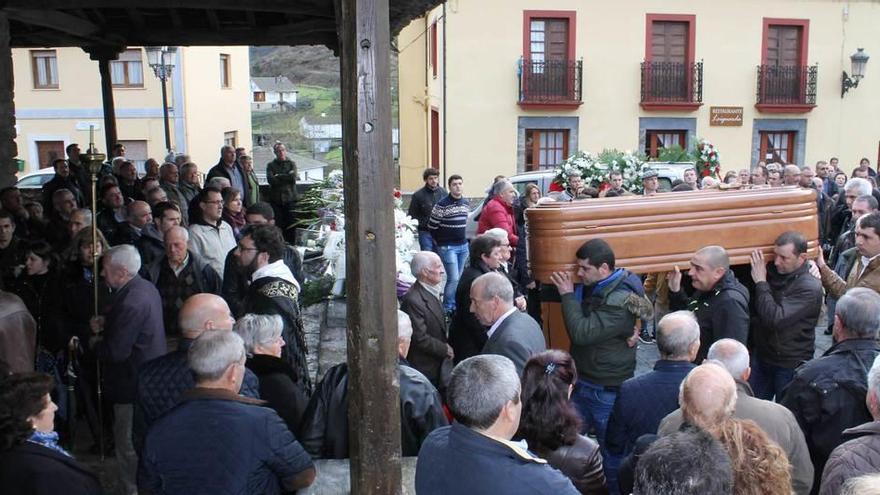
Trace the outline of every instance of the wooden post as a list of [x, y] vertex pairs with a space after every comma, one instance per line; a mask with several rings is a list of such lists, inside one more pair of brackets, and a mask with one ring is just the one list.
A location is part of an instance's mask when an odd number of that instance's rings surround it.
[[339, 23], [346, 233], [346, 282], [349, 382], [350, 464], [352, 493], [384, 495], [401, 493], [399, 386], [397, 363], [396, 268], [393, 198], [394, 171], [391, 151], [390, 37], [388, 0], [337, 0], [337, 19]]
[[9, 186], [15, 183], [16, 164], [14, 160], [18, 154], [17, 146], [14, 140], [16, 136], [15, 126], [14, 83], [12, 54], [10, 46], [10, 30], [8, 18], [5, 13], [0, 13], [0, 188]]
[[114, 145], [118, 141], [117, 134], [115, 108], [112, 89], [112, 81], [109, 66], [109, 61], [117, 59], [119, 54], [124, 48], [119, 47], [88, 47], [83, 49], [88, 52], [91, 60], [98, 61], [101, 83], [105, 136], [105, 151], [108, 157], [112, 156], [111, 153]]

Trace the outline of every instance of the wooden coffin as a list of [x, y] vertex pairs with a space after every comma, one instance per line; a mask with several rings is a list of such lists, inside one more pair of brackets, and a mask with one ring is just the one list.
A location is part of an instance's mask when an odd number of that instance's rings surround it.
[[761, 249], [770, 260], [775, 239], [784, 231], [798, 231], [807, 237], [810, 257], [815, 257], [820, 246], [818, 240], [818, 220], [815, 191], [791, 187], [746, 190], [671, 192], [649, 197], [626, 196], [544, 204], [526, 210], [528, 237], [528, 254], [532, 275], [539, 281], [549, 283], [549, 275], [555, 271], [575, 271], [575, 253], [588, 239], [601, 238], [607, 241], [615, 252], [617, 265], [639, 274], [672, 270], [676, 266], [687, 271], [692, 253], [707, 245], [720, 245], [727, 249], [732, 264], [747, 264], [753, 249]]

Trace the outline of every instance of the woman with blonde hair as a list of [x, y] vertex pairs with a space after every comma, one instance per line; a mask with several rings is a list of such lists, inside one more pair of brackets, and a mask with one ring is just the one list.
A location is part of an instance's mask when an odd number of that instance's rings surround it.
[[726, 420], [708, 427], [708, 432], [718, 439], [725, 447], [730, 457], [734, 474], [734, 492], [738, 495], [787, 495], [792, 493], [790, 465], [785, 453], [754, 421], [734, 418], [730, 418]]

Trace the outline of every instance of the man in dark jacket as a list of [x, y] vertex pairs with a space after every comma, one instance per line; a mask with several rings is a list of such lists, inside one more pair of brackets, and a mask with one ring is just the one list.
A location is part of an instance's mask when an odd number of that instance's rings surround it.
[[107, 184], [102, 189], [100, 194], [102, 199], [101, 203], [103, 206], [96, 217], [97, 227], [103, 233], [105, 238], [109, 240], [115, 238], [119, 225], [125, 221], [126, 213], [124, 199], [119, 187], [115, 184]]
[[453, 370], [448, 391], [448, 405], [456, 421], [451, 426], [439, 428], [429, 435], [419, 452], [415, 476], [415, 490], [421, 495], [472, 494], [511, 494], [540, 493], [565, 495], [578, 493], [568, 478], [548, 465], [546, 461], [536, 457], [519, 444], [510, 441], [518, 428], [522, 405], [520, 401], [520, 380], [511, 361], [503, 356], [481, 355], [464, 360]]
[[822, 477], [822, 482], [819, 495], [837, 495], [846, 481], [863, 475], [874, 474], [880, 472], [880, 359], [875, 359], [872, 367], [868, 374], [868, 390], [866, 398], [866, 404], [871, 414], [873, 421], [845, 430], [842, 435], [843, 440], [848, 440], [833, 450], [827, 462]]
[[717, 246], [707, 246], [696, 252], [691, 259], [688, 273], [696, 291], [690, 299], [681, 287], [682, 275], [677, 265], [667, 280], [670, 291], [670, 308], [674, 310], [688, 309], [696, 315], [701, 331], [701, 346], [694, 362], [698, 364], [704, 360], [710, 346], [716, 341], [722, 338], [732, 338], [746, 344], [750, 325], [749, 312], [749, 295], [747, 290], [736, 278], [730, 268], [729, 258], [724, 248]]
[[659, 322], [656, 340], [660, 358], [655, 364], [652, 372], [626, 380], [622, 385], [610, 417], [606, 434], [606, 442], [608, 450], [612, 456], [620, 457], [631, 453], [638, 438], [643, 435], [656, 433], [659, 426], [664, 417], [679, 407], [678, 400], [679, 388], [682, 380], [695, 366], [692, 362], [700, 346], [699, 337], [700, 333], [696, 318], [688, 311], [678, 311], [666, 315]]
[[131, 202], [125, 206], [126, 214], [126, 221], [118, 225], [118, 227], [113, 238], [108, 240], [111, 245], [129, 244], [134, 246], [140, 237], [144, 228], [153, 222], [151, 207], [144, 201], [137, 200]]
[[866, 423], [872, 419], [866, 405], [867, 386], [866, 377], [869, 367], [880, 351], [880, 345], [876, 342], [880, 320], [880, 295], [868, 288], [852, 288], [837, 301], [833, 336], [836, 342], [823, 356], [807, 363], [797, 369], [794, 379], [785, 391], [781, 403], [792, 411], [805, 435], [815, 469], [814, 493], [818, 490], [821, 474], [832, 450], [842, 443], [842, 431]]
[[42, 186], [42, 193], [44, 212], [45, 217], [51, 217], [55, 210], [52, 200], [54, 192], [60, 189], [68, 189], [73, 195], [78, 207], [84, 206], [82, 193], [80, 187], [76, 179], [71, 172], [68, 161], [62, 158], [59, 158], [53, 161], [53, 165], [55, 172], [55, 176], [48, 182]]
[[427, 168], [423, 173], [423, 178], [425, 186], [413, 193], [408, 211], [409, 216], [418, 221], [418, 238], [421, 251], [437, 251], [437, 245], [431, 234], [429, 227], [429, 222], [432, 210], [435, 204], [448, 193], [439, 184], [439, 171], [434, 168]]
[[767, 400], [780, 399], [784, 389], [794, 376], [795, 368], [812, 359], [815, 352], [815, 330], [821, 310], [823, 293], [821, 281], [810, 275], [807, 260], [807, 240], [798, 232], [785, 232], [776, 239], [774, 249], [775, 260], [768, 268], [761, 250], [755, 250], [751, 256], [752, 277], [755, 282], [755, 294], [752, 300], [752, 337], [755, 349], [752, 362], [752, 372], [749, 380], [756, 397]]
[[141, 256], [143, 266], [147, 268], [153, 261], [165, 255], [164, 233], [172, 227], [181, 226], [182, 217], [178, 206], [170, 202], [159, 202], [152, 209], [153, 222], [143, 227], [140, 238], [134, 244]]
[[409, 315], [413, 329], [412, 342], [408, 354], [404, 356], [412, 367], [424, 374], [435, 387], [440, 387], [440, 370], [444, 359], [451, 359], [454, 355], [452, 348], [447, 342], [447, 326], [441, 300], [444, 266], [439, 256], [433, 252], [424, 251], [414, 254], [411, 263], [412, 273], [417, 279], [401, 300], [401, 309]]
[[[225, 301], [218, 296], [211, 294], [197, 294], [186, 299], [178, 315], [181, 337], [176, 350], [147, 362], [138, 370], [134, 414], [133, 438], [136, 451], [141, 452], [145, 435], [152, 424], [160, 417], [176, 405], [181, 395], [195, 386], [195, 381], [187, 363], [187, 354], [194, 341], [203, 333], [210, 330], [231, 331], [235, 322]], [[245, 396], [259, 399], [259, 384], [257, 378], [251, 371], [246, 368], [240, 393]]]
[[297, 197], [296, 184], [298, 176], [296, 163], [288, 158], [285, 145], [281, 143], [276, 143], [273, 148], [275, 159], [266, 165], [266, 176], [270, 189], [270, 202], [276, 213], [279, 223], [279, 227], [285, 230], [293, 221], [293, 211]]
[[[349, 457], [348, 388], [348, 370], [346, 362], [329, 369], [305, 410], [297, 437], [307, 451], [315, 458], [343, 459]], [[401, 422], [401, 451], [403, 456], [417, 456], [426, 437], [433, 431], [448, 424], [438, 391], [423, 374], [410, 366], [405, 357], [409, 351], [413, 332], [412, 324], [406, 313], [398, 310], [398, 333], [400, 418]]]
[[229, 180], [232, 187], [240, 191], [243, 198], [248, 196], [249, 190], [249, 186], [244, 172], [236, 161], [235, 148], [227, 145], [222, 147], [220, 151], [221, 156], [217, 164], [209, 170], [206, 180], [210, 181], [213, 177], [223, 177]]
[[179, 404], [154, 424], [146, 438], [138, 472], [138, 486], [142, 493], [245, 493], [276, 494], [292, 492], [312, 484], [316, 473], [312, 461], [273, 409], [262, 406], [265, 402], [239, 395], [245, 368], [246, 353], [241, 337], [230, 331], [211, 331], [203, 334], [190, 346], [187, 361], [195, 376], [196, 386], [184, 393]]
[[92, 318], [91, 330], [97, 334], [94, 344], [97, 357], [103, 364], [106, 378], [105, 397], [113, 405], [114, 415], [113, 430], [116, 456], [121, 474], [120, 478], [127, 493], [135, 493], [135, 473], [137, 466], [137, 457], [132, 442], [133, 405], [136, 387], [136, 374], [140, 365], [166, 353], [166, 347], [161, 298], [156, 288], [149, 282], [137, 275], [141, 264], [140, 257], [135, 248], [127, 244], [114, 247], [104, 253], [102, 275], [108, 286], [115, 292], [103, 316]]
[[572, 400], [584, 419], [585, 427], [594, 429], [602, 451], [606, 476], [609, 486], [617, 486], [615, 459], [610, 456], [606, 447], [606, 434], [607, 424], [622, 383], [633, 376], [636, 363], [635, 332], [637, 319], [650, 319], [653, 313], [651, 303], [645, 297], [640, 278], [621, 268], [615, 268], [615, 255], [608, 243], [601, 239], [592, 239], [581, 246], [576, 253], [577, 275], [585, 285], [575, 287], [568, 272], [552, 273], [551, 278], [561, 297], [563, 319], [571, 341], [571, 353], [576, 363], [579, 376], [572, 395]]
[[193, 295], [201, 293], [220, 294], [222, 280], [215, 271], [194, 253], [187, 249], [189, 235], [185, 228], [178, 226], [169, 229], [165, 234], [165, 255], [155, 260], [143, 269], [145, 279], [155, 284], [159, 291], [162, 301], [166, 335], [175, 337], [179, 335], [178, 324], [178, 312], [188, 298]]

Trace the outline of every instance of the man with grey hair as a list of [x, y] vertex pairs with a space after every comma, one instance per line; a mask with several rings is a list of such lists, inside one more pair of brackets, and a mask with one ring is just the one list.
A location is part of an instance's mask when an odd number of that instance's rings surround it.
[[620, 457], [629, 454], [633, 449], [638, 438], [642, 435], [655, 433], [662, 419], [678, 407], [678, 391], [682, 380], [695, 366], [692, 362], [700, 346], [700, 330], [695, 317], [689, 311], [677, 311], [666, 315], [659, 321], [656, 339], [660, 357], [651, 372], [628, 379], [622, 383], [609, 420], [606, 432], [606, 446], [610, 455]]
[[228, 145], [223, 145], [220, 150], [221, 157], [216, 165], [209, 170], [207, 177], [208, 182], [215, 177], [222, 177], [230, 180], [230, 186], [242, 192], [243, 199], [249, 196], [249, 184], [246, 178], [246, 175], [236, 160], [235, 148]]
[[240, 493], [265, 493], [290, 492], [312, 485], [316, 475], [314, 463], [273, 409], [262, 406], [265, 402], [238, 395], [244, 375], [246, 353], [241, 337], [230, 331], [207, 331], [194, 341], [188, 352], [188, 364], [195, 377], [195, 387], [184, 393], [179, 405], [155, 423], [147, 435], [138, 473], [138, 486], [144, 493], [202, 493], [218, 491]]
[[[733, 418], [752, 420], [766, 432], [768, 436], [784, 450], [791, 465], [792, 485], [795, 492], [799, 495], [809, 494], [813, 481], [814, 471], [804, 435], [792, 413], [783, 406], [771, 401], [755, 398], [748, 381], [751, 372], [749, 352], [743, 344], [733, 339], [720, 339], [709, 348], [708, 359], [724, 368], [735, 381], [737, 395]], [[659, 429], [660, 434], [667, 434], [679, 429], [682, 421], [681, 411], [677, 410], [668, 415], [661, 423]]]
[[188, 161], [179, 166], [179, 177], [178, 186], [185, 198], [187, 204], [189, 204], [198, 194], [200, 190], [198, 165]]
[[871, 416], [866, 405], [868, 363], [872, 363], [880, 352], [877, 338], [880, 325], [880, 296], [872, 289], [857, 287], [848, 290], [837, 302], [833, 332], [835, 344], [819, 358], [813, 360], [798, 368], [795, 377], [784, 393], [782, 404], [792, 411], [805, 435], [816, 472], [815, 483], [817, 487], [828, 456], [842, 441], [841, 435], [844, 430], [871, 421]]
[[102, 316], [93, 317], [90, 323], [91, 330], [95, 335], [91, 340], [97, 357], [103, 365], [105, 374], [105, 398], [113, 405], [114, 415], [113, 432], [116, 456], [121, 473], [121, 479], [127, 494], [135, 493], [135, 473], [137, 466], [137, 458], [132, 441], [133, 404], [135, 397], [137, 369], [145, 362], [165, 354], [166, 346], [161, 299], [157, 288], [138, 275], [141, 263], [139, 254], [133, 246], [125, 244], [110, 249], [104, 253], [101, 274], [113, 294], [106, 313]]
[[489, 328], [487, 334], [488, 339], [482, 350], [482, 354], [497, 354], [509, 358], [515, 365], [517, 373], [521, 373], [526, 361], [534, 354], [546, 350], [545, 338], [537, 322], [530, 316], [517, 310], [514, 304], [514, 294], [512, 285], [505, 275], [491, 271], [476, 278], [471, 287], [470, 294], [471, 305], [470, 310], [483, 325]]
[[[401, 431], [401, 451], [403, 456], [416, 456], [429, 433], [448, 424], [443, 411], [441, 399], [437, 390], [423, 374], [408, 365], [405, 357], [408, 353], [413, 331], [409, 316], [402, 311], [397, 310], [398, 341], [398, 367]], [[313, 394], [300, 425], [298, 437], [307, 451], [314, 456], [320, 458], [343, 459], [349, 457], [348, 388], [348, 363], [342, 363], [329, 369]]]
[[726, 251], [722, 246], [712, 245], [700, 249], [691, 257], [689, 273], [695, 293], [690, 298], [681, 287], [682, 275], [677, 265], [668, 278], [668, 285], [670, 292], [670, 307], [674, 310], [688, 309], [694, 312], [700, 327], [700, 349], [694, 362], [701, 363], [706, 356], [709, 346], [721, 338], [733, 338], [743, 343], [747, 341], [750, 325], [748, 290], [739, 282], [730, 268], [730, 261]]
[[440, 371], [443, 360], [453, 358], [454, 353], [447, 341], [448, 330], [444, 310], [440, 300], [443, 289], [444, 265], [438, 255], [430, 251], [421, 251], [414, 254], [410, 266], [416, 281], [401, 299], [401, 310], [408, 314], [411, 320], [413, 332], [408, 354], [404, 355], [412, 367], [424, 374], [435, 386], [439, 386]]
[[876, 358], [867, 376], [868, 389], [866, 396], [866, 404], [873, 420], [864, 424], [845, 430], [842, 435], [843, 439], [847, 441], [834, 449], [829, 458], [822, 475], [822, 482], [819, 495], [835, 495], [839, 493], [845, 481], [864, 475], [880, 472], [880, 358]]
[[93, 219], [92, 211], [84, 207], [73, 211], [70, 216], [68, 224], [69, 233], [71, 239], [82, 229], [91, 226]]
[[511, 361], [503, 356], [482, 355], [469, 358], [458, 364], [452, 373], [447, 396], [449, 408], [456, 422], [448, 427], [439, 428], [429, 435], [419, 453], [415, 477], [415, 489], [421, 495], [464, 493], [538, 493], [571, 494], [577, 493], [570, 480], [547, 464], [544, 460], [533, 456], [524, 445], [510, 441], [519, 427], [521, 408], [519, 374]]
[[[235, 322], [226, 301], [214, 294], [196, 294], [186, 299], [176, 316], [178, 321], [174, 323], [180, 330], [181, 337], [175, 350], [145, 363], [138, 371], [136, 395], [134, 406], [134, 446], [139, 453], [142, 449], [143, 440], [150, 426], [160, 417], [175, 406], [183, 393], [196, 385], [187, 363], [187, 352], [196, 338], [206, 331], [213, 330], [231, 331]], [[240, 393], [248, 397], [259, 398], [259, 385], [257, 377], [250, 370], [246, 370]]]
[[118, 225], [118, 227], [113, 238], [108, 240], [112, 246], [124, 244], [135, 245], [141, 235], [143, 229], [149, 224], [153, 222], [151, 206], [146, 201], [135, 200], [126, 205], [126, 221]]

